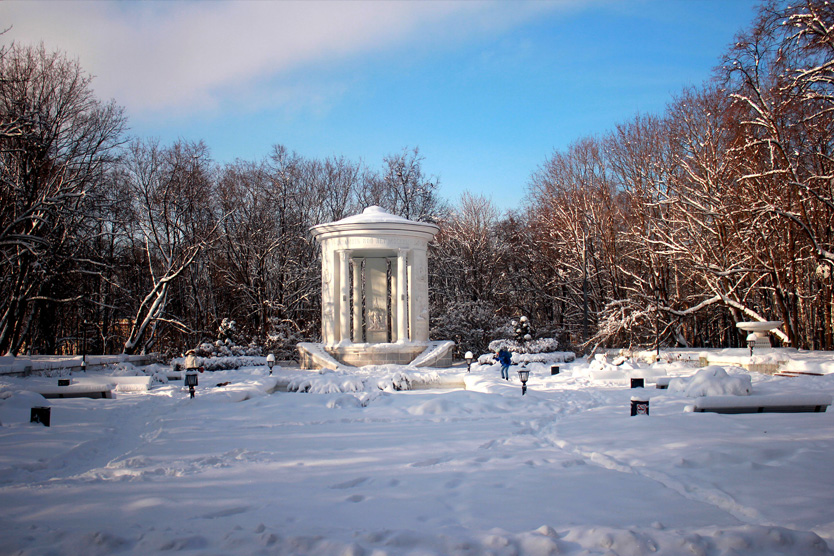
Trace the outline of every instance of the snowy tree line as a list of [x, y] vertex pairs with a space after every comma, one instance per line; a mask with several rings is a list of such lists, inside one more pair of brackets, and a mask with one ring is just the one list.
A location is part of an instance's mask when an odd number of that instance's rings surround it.
[[0, 274], [0, 351], [51, 353], [80, 349], [85, 336], [89, 350], [105, 352], [176, 351], [218, 336], [223, 319], [233, 319], [242, 341], [253, 337], [278, 347], [317, 338], [320, 321], [320, 257], [308, 231], [311, 226], [349, 216], [374, 203], [413, 219], [431, 219], [438, 212], [437, 181], [423, 174], [419, 151], [406, 149], [385, 158], [380, 170], [340, 158], [312, 161], [277, 145], [265, 160], [215, 164], [204, 144], [182, 141], [165, 146], [153, 140], [128, 138], [123, 111], [113, 103], [103, 103], [92, 95], [89, 75], [61, 53], [11, 44], [0, 50], [0, 178], [2, 182], [0, 241], [3, 259]]
[[501, 220], [483, 199], [466, 198], [443, 229], [439, 249], [459, 269], [456, 275], [443, 270], [441, 295], [481, 308], [510, 307], [563, 330], [562, 337], [591, 350], [595, 346], [653, 346], [658, 336], [662, 345], [735, 346], [743, 341], [734, 323], [746, 320], [782, 320], [785, 324], [776, 336], [785, 345], [815, 349], [834, 349], [832, 310], [832, 271], [834, 251], [834, 4], [821, 0], [807, 0], [792, 8], [781, 2], [765, 3], [751, 29], [739, 36], [725, 56], [711, 83], [681, 91], [662, 115], [638, 115], [601, 137], [585, 137], [553, 155], [532, 175], [525, 209]]
[[308, 159], [278, 144], [264, 160], [217, 164], [203, 142], [180, 141], [172, 145], [127, 136], [123, 110], [93, 97], [88, 74], [62, 54], [13, 44], [0, 48], [0, 249], [0, 353], [53, 353], [77, 349], [83, 336], [92, 352], [178, 351], [218, 336], [221, 321], [234, 319], [239, 341], [255, 339], [270, 349], [290, 353], [296, 341], [317, 339], [320, 327], [320, 255], [309, 233], [310, 226], [347, 217], [373, 204], [411, 219], [437, 222], [442, 228], [430, 251], [432, 336], [458, 340], [461, 350], [485, 351], [491, 340], [512, 335], [506, 328], [512, 317], [530, 316], [535, 337], [555, 337], [567, 348], [655, 344], [738, 345], [742, 339], [733, 324], [741, 320], [784, 320], [783, 342], [802, 348], [834, 349], [832, 302], [834, 183], [832, 176], [834, 93], [834, 8], [822, 0], [807, 0], [795, 8], [781, 2], [764, 4], [759, 17], [728, 51], [712, 82], [680, 92], [663, 115], [638, 115], [603, 136], [582, 138], [549, 158], [532, 175], [524, 208], [502, 214], [489, 199], [467, 193], [451, 208], [438, 197], [438, 180], [424, 173], [418, 149], [406, 149], [386, 157], [378, 168], [342, 158]]

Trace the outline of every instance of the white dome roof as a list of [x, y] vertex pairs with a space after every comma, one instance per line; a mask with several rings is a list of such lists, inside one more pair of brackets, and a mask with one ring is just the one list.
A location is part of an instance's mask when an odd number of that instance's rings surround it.
[[321, 241], [330, 237], [359, 236], [365, 236], [372, 237], [380, 235], [407, 236], [418, 237], [428, 242], [439, 232], [439, 227], [435, 224], [413, 221], [387, 212], [379, 206], [370, 206], [360, 214], [348, 217], [335, 222], [322, 224], [312, 227], [311, 231], [316, 240]]

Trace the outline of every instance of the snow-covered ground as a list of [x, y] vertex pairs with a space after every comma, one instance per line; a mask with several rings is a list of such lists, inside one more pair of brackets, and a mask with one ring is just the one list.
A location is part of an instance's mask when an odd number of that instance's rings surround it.
[[[200, 554], [439, 555], [518, 554], [805, 555], [834, 553], [834, 409], [824, 413], [774, 413], [729, 415], [687, 412], [693, 388], [653, 389], [653, 381], [659, 375], [690, 376], [698, 370], [682, 362], [643, 366], [627, 362], [621, 367], [581, 360], [560, 364], [561, 374], [551, 377], [548, 365], [533, 363], [526, 396], [512, 367], [512, 382], [501, 381], [498, 365], [417, 372], [422, 384], [455, 384], [465, 379], [466, 388], [403, 390], [415, 371], [394, 367], [318, 373], [277, 367], [272, 378], [263, 366], [201, 374], [196, 398], [190, 400], [180, 381], [159, 385], [146, 392], [115, 392], [113, 399], [44, 399], [30, 390], [55, 378], [0, 378], [0, 554]], [[750, 376], [753, 395], [834, 393], [834, 376], [779, 378], [729, 368], [702, 383], [701, 393], [743, 394]], [[51, 405], [51, 428], [28, 423], [31, 406]], [[650, 415], [630, 417], [630, 399], [636, 392], [650, 397]], [[649, 388], [639, 391], [628, 389], [628, 376], [646, 376]]]

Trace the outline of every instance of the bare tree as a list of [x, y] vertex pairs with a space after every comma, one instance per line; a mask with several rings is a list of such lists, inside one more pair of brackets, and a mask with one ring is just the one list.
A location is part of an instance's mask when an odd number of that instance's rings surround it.
[[71, 287], [66, 289], [68, 274], [80, 272], [79, 247], [85, 239], [77, 237], [80, 223], [87, 216], [88, 194], [99, 185], [116, 147], [121, 143], [124, 124], [122, 110], [113, 103], [103, 104], [94, 97], [90, 84], [91, 80], [78, 65], [57, 52], [49, 53], [42, 47], [24, 47], [13, 45], [0, 54], [0, 180], [2, 187], [0, 198], [0, 289], [0, 352], [16, 353], [27, 340], [37, 316], [38, 304], [64, 303], [78, 297]]
[[[819, 343], [830, 349], [834, 338], [831, 315], [831, 285], [828, 277], [834, 264], [834, 237], [831, 230], [834, 223], [834, 147], [831, 140], [834, 123], [834, 9], [826, 1], [808, 0], [789, 7], [780, 2], [766, 4], [750, 31], [741, 36], [725, 60], [727, 81], [744, 133], [736, 148], [741, 186], [750, 192], [751, 230], [757, 232], [748, 243], [756, 246], [753, 255], [764, 271], [769, 298], [761, 300], [785, 322], [789, 340], [803, 348]], [[822, 337], [818, 337], [817, 330], [824, 330]]]
[[207, 150], [204, 144], [178, 143], [167, 149], [160, 148], [157, 143], [137, 141], [131, 144], [121, 175], [123, 186], [129, 191], [134, 202], [132, 208], [134, 226], [126, 239], [132, 251], [140, 255], [144, 264], [144, 272], [137, 276], [139, 287], [130, 289], [138, 294], [132, 326], [124, 346], [125, 353], [143, 352], [153, 346], [155, 329], [163, 322], [187, 330], [187, 325], [178, 317], [167, 312], [172, 286], [216, 238], [218, 222], [209, 204], [211, 197]]
[[437, 220], [445, 209], [437, 195], [440, 180], [424, 175], [422, 167], [423, 158], [419, 153], [419, 148], [405, 149], [399, 154], [385, 156], [383, 163], [383, 173], [375, 178], [371, 178], [369, 186], [370, 198], [374, 200], [371, 204], [378, 204], [395, 214], [402, 216], [411, 220], [431, 222]]
[[540, 239], [560, 265], [555, 275], [559, 277], [554, 290], [580, 315], [581, 323], [576, 330], [578, 336], [585, 340], [589, 338], [597, 316], [605, 305], [607, 299], [621, 299], [623, 295], [623, 278], [617, 263], [620, 239], [621, 207], [600, 141], [592, 137], [575, 142], [565, 153], [555, 152], [531, 178], [530, 193], [532, 210], [531, 217], [541, 230]]

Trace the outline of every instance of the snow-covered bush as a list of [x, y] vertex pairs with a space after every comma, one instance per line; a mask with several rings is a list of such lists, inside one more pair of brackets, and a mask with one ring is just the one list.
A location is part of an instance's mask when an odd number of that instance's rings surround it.
[[709, 366], [699, 370], [693, 377], [683, 378], [677, 378], [670, 380], [668, 388], [669, 392], [679, 392], [688, 397], [694, 397], [724, 395], [737, 395], [746, 396], [752, 392], [752, 378], [747, 374], [730, 375], [722, 366]]
[[486, 366], [487, 365], [491, 365], [497, 363], [497, 360], [494, 353], [489, 352], [479, 356], [477, 360], [478, 364]]
[[268, 353], [274, 354], [277, 360], [294, 360], [298, 358], [297, 343], [310, 341], [310, 337], [306, 336], [304, 332], [298, 330], [295, 323], [273, 319], [271, 322], [271, 332], [264, 341], [263, 350], [265, 354]]
[[[305, 340], [291, 323], [272, 323], [275, 331], [260, 343], [256, 341], [250, 341], [244, 344], [244, 338], [237, 330], [235, 321], [228, 319], [223, 319], [219, 328], [219, 338], [214, 341], [207, 341], [200, 344], [194, 349], [198, 360], [198, 364], [208, 371], [235, 369], [243, 366], [264, 365], [264, 355], [273, 354], [278, 361], [297, 359], [296, 344]], [[183, 358], [176, 358], [170, 362], [174, 366], [183, 364]]]
[[262, 354], [261, 347], [254, 342], [244, 346], [235, 344], [232, 340], [227, 338], [226, 340], [217, 340], [213, 342], [204, 342], [195, 348], [195, 352], [198, 357], [208, 358], [213, 357], [230, 357], [253, 356], [258, 356]]
[[549, 337], [533, 339], [532, 330], [529, 319], [524, 315], [518, 320], [512, 320], [509, 327], [504, 327], [503, 331], [506, 337], [501, 339], [497, 339], [489, 343], [489, 351], [493, 353], [503, 349], [515, 354], [539, 354], [559, 351], [559, 342], [556, 338]]
[[513, 327], [516, 341], [520, 343], [532, 340], [531, 329], [529, 320], [526, 316], [522, 316], [518, 321], [513, 320], [511, 323]]
[[218, 338], [223, 341], [230, 340], [234, 343], [236, 343], [238, 339], [238, 335], [236, 321], [227, 318], [223, 318], [218, 329]]
[[135, 368], [146, 376], [151, 376], [154, 384], [164, 384], [168, 383], [168, 375], [170, 371], [170, 367], [160, 363], [153, 363], [153, 364]]
[[496, 308], [491, 302], [479, 300], [480, 301], [451, 302], [441, 307], [433, 308], [431, 314], [432, 338], [439, 340], [454, 340], [456, 344], [455, 358], [461, 358], [466, 351], [471, 351], [475, 353], [483, 353], [487, 348], [490, 340], [500, 336], [502, 330], [496, 317]]
[[[238, 333], [235, 321], [227, 318], [223, 318], [218, 328], [218, 338], [213, 341], [204, 341], [194, 348], [196, 357], [204, 359], [223, 358], [256, 357], [263, 355], [262, 347], [255, 341], [247, 341]], [[239, 364], [222, 368], [238, 368]], [[203, 362], [203, 366], [209, 367]], [[178, 360], [174, 359], [172, 364]]]
[[129, 362], [121, 362], [110, 365], [111, 372], [113, 376], [141, 376], [145, 374], [141, 369]]

